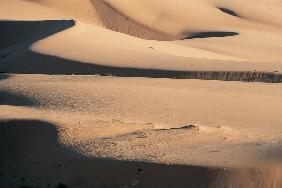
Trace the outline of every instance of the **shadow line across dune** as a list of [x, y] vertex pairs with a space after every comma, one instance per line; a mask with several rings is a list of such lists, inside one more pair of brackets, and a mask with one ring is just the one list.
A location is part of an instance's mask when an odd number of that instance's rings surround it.
[[262, 82], [273, 83], [282, 83], [282, 74], [273, 72], [237, 71], [178, 71], [172, 70], [150, 69], [135, 68], [125, 67], [118, 67], [87, 63], [76, 61], [64, 59], [63, 58], [36, 53], [29, 50], [29, 51], [24, 52], [24, 55], [19, 54], [19, 57], [12, 57], [0, 62], [0, 69], [5, 71], [7, 73], [39, 74], [62, 74], [93, 75], [95, 74], [104, 76], [108, 75], [124, 77], [137, 77], [160, 78], [187, 79], [219, 80], [228, 81]]

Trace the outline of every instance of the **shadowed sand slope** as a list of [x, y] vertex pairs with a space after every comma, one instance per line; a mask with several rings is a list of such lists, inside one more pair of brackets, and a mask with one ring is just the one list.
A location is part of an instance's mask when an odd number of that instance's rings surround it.
[[46, 20], [42, 21], [0, 21], [0, 34], [1, 32], [0, 39], [1, 42], [0, 47], [0, 60], [8, 57], [14, 53], [18, 50], [24, 49], [28, 47], [33, 43], [37, 41], [71, 27], [75, 25], [74, 20]]
[[[254, 187], [263, 187], [267, 185], [272, 185], [278, 188], [282, 184], [279, 180], [275, 179], [275, 183], [268, 184], [270, 179], [274, 177], [270, 175], [264, 177], [264, 173], [273, 171], [262, 171], [252, 169], [232, 170], [188, 166], [170, 165], [165, 165], [141, 162], [119, 161], [107, 159], [90, 158], [79, 154], [61, 145], [58, 139], [63, 130], [58, 130], [56, 126], [47, 122], [32, 120], [2, 120], [0, 123], [0, 166], [0, 175], [1, 187], [5, 188], [12, 187], [95, 187], [142, 187], [147, 188], [170, 187], [224, 187], [228, 186], [237, 187], [243, 186]], [[280, 174], [274, 170], [276, 176]]]
[[22, 96], [15, 94], [3, 91], [0, 91], [0, 105], [5, 105], [22, 106], [32, 106], [36, 104], [36, 102], [30, 99], [23, 96]]
[[136, 186], [141, 187], [206, 187], [211, 184], [222, 170], [202, 167], [176, 166], [178, 165], [171, 166], [136, 162], [128, 162], [100, 159], [91, 158], [81, 155], [61, 146], [58, 140], [58, 129], [53, 125], [46, 122], [31, 120], [11, 120], [9, 121], [1, 121], [0, 126], [0, 161], [1, 167], [0, 175], [1, 187], [5, 188], [18, 186], [45, 187], [54, 187], [60, 184], [66, 185], [68, 187], [123, 187], [125, 186], [132, 187]]
[[0, 74], [0, 80], [9, 79], [7, 78], [12, 77], [10, 75], [6, 74]]
[[[0, 90], [0, 105], [4, 105], [21, 106], [32, 106], [36, 105], [36, 102], [33, 100], [27, 97], [23, 96], [19, 94], [13, 93], [6, 91]], [[5, 74], [0, 74], [0, 81], [7, 79], [12, 76]]]
[[30, 51], [26, 51], [23, 56], [17, 57], [15, 59], [12, 57], [5, 61], [0, 62], [0, 70], [7, 73], [14, 73], [37, 74], [68, 74], [91, 75], [97, 74], [98, 75], [102, 75], [128, 77], [139, 77], [162, 78], [189, 79], [218, 80], [231, 81], [259, 82], [276, 83], [282, 83], [282, 74], [273, 72], [240, 71], [179, 71], [171, 70], [151, 69], [128, 67], [119, 67], [95, 64], [91, 63], [85, 63], [41, 54]]
[[155, 29], [153, 29], [142, 24], [137, 22], [129, 17], [128, 17], [113, 7], [108, 3], [106, 1], [96, 0], [91, 0], [93, 7], [96, 11], [104, 27], [109, 29], [115, 31], [123, 33], [137, 37], [146, 39], [163, 40], [172, 40], [180, 38], [180, 36], [174, 35], [169, 34], [164, 31], [159, 31]]
[[36, 41], [47, 37], [61, 31], [71, 27], [75, 25], [75, 22], [72, 20], [47, 20], [43, 21], [0, 21], [0, 34], [1, 32], [0, 38], [1, 42], [0, 45], [0, 49], [2, 49], [28, 42], [30, 44], [31, 44]]

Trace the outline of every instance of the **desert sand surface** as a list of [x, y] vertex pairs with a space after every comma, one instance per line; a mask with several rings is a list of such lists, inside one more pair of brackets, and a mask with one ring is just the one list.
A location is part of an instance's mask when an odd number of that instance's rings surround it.
[[0, 0], [0, 188], [19, 187], [23, 188], [46, 187], [56, 188], [77, 187], [119, 187], [123, 188], [136, 187], [223, 187], [278, 188], [282, 187], [282, 21], [282, 4], [280, 0], [238, 0], [234, 1], [220, 0], [139, 0]]

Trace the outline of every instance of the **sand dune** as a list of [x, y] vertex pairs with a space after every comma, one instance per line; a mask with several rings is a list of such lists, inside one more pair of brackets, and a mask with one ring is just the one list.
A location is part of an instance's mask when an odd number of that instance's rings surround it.
[[[222, 139], [227, 136], [226, 145], [238, 142], [243, 145], [240, 141], [266, 143], [256, 149], [256, 145], [248, 145], [251, 152], [263, 150], [267, 145], [278, 144], [277, 139], [281, 136], [280, 127], [281, 118], [280, 114], [281, 108], [281, 84], [244, 83], [211, 81], [183, 80], [132, 78], [118, 78], [112, 77], [104, 78], [89, 76], [68, 76], [14, 75], [10, 78], [2, 80], [0, 88], [3, 92], [33, 101], [26, 104], [32, 109], [24, 108], [8, 108], [9, 100], [3, 103], [2, 116], [13, 118], [27, 118], [32, 119], [47, 116], [46, 120], [59, 121], [61, 125], [68, 128], [80, 126], [83, 131], [83, 124], [89, 133], [94, 126], [93, 133], [89, 134], [90, 140], [112, 132], [112, 137], [134, 132], [147, 131], [150, 136], [150, 130], [165, 128], [181, 127], [187, 124], [199, 125], [205, 133], [205, 127], [209, 127], [207, 137], [211, 134], [217, 134], [217, 138], [213, 136], [211, 140], [216, 139]], [[213, 148], [212, 143], [218, 143], [213, 141], [209, 144], [201, 139], [194, 140], [192, 136], [185, 138], [186, 130], [184, 135], [175, 134], [184, 144], [178, 143], [176, 148], [166, 152], [167, 157], [165, 160], [182, 163], [190, 162], [197, 163], [204, 163], [205, 159], [185, 157], [189, 152], [192, 156], [192, 151], [181, 154], [176, 161], [173, 153], [189, 150], [188, 143], [201, 141]], [[213, 161], [218, 165], [233, 165], [232, 157], [224, 157], [223, 152], [215, 153]], [[87, 141], [87, 137], [83, 132], [75, 131], [70, 134], [70, 142], [82, 139]], [[156, 149], [141, 152], [140, 156], [128, 153], [128, 157], [133, 158], [140, 157], [144, 159], [153, 154]], [[226, 130], [225, 126], [232, 134], [222, 135], [217, 133]], [[209, 152], [196, 147], [195, 154]], [[162, 145], [157, 156], [161, 156], [161, 152], [166, 146]], [[106, 121], [105, 125], [98, 122], [96, 128], [96, 120]], [[235, 148], [237, 160], [239, 162], [239, 151]], [[117, 130], [124, 125], [127, 128], [120, 132]], [[126, 139], [130, 147], [133, 139]], [[217, 146], [219, 150], [225, 151], [225, 147]], [[109, 131], [97, 131], [104, 128]], [[104, 152], [109, 153], [110, 147]], [[142, 144], [148, 144], [152, 141], [148, 141]], [[152, 145], [143, 148], [156, 147]], [[119, 120], [113, 124], [112, 120]], [[143, 147], [136, 147], [141, 151]], [[116, 156], [122, 154], [117, 151]], [[163, 133], [170, 135], [169, 131]], [[167, 136], [163, 134], [162, 139]], [[199, 143], [191, 145], [202, 145]], [[128, 149], [129, 153], [133, 149]]]
[[[26, 75], [10, 75], [10, 78], [2, 78], [0, 89], [5, 92], [4, 100], [0, 100], [1, 130], [1, 150], [2, 173], [0, 177], [7, 187], [14, 187], [23, 185], [44, 186], [48, 185], [53, 186], [62, 184], [72, 187], [87, 187], [96, 186], [121, 187], [125, 185], [137, 184], [142, 187], [185, 187], [189, 186], [198, 187], [250, 186], [254, 187], [268, 185], [281, 186], [279, 166], [265, 168], [263, 164], [281, 160], [281, 151], [276, 149], [281, 147], [280, 134], [280, 85], [214, 82], [211, 86], [209, 81], [192, 81], [154, 80], [139, 78], [106, 78], [87, 76], [58, 76]], [[199, 125], [199, 129], [173, 129], [189, 123]], [[183, 164], [195, 164], [214, 167], [183, 166]], [[252, 114], [244, 114], [240, 109], [252, 110]], [[245, 161], [252, 167], [244, 167]], [[221, 98], [222, 103], [218, 104], [217, 98]], [[253, 169], [253, 161], [258, 169]], [[162, 109], [170, 109], [165, 113]], [[134, 162], [135, 160], [148, 162]], [[5, 143], [14, 143], [9, 146]], [[198, 101], [204, 101], [200, 105]], [[241, 98], [236, 100], [237, 96]], [[162, 165], [158, 163], [167, 163]], [[11, 171], [7, 169], [16, 169]]]
[[[209, 29], [202, 29], [187, 31], [192, 34], [198, 32], [235, 32], [239, 33], [239, 36], [233, 36], [234, 40], [229, 37], [222, 39], [211, 39], [203, 41], [186, 40], [180, 43], [178, 42], [163, 43], [152, 41], [153, 42], [139, 40], [96, 28], [97, 26], [82, 23], [77, 25], [73, 30], [62, 34], [49, 42], [49, 39], [42, 41], [42, 45], [48, 43], [53, 45], [47, 48], [49, 49], [37, 50], [49, 55], [65, 56], [70, 54], [61, 52], [54, 54], [49, 51], [59, 46], [54, 46], [58, 41], [61, 44], [60, 49], [66, 51], [75, 49], [67, 49], [74, 45], [76, 50], [82, 47], [84, 47], [83, 49], [76, 53], [76, 58], [82, 57], [86, 55], [88, 56], [95, 51], [101, 51], [101, 44], [98, 48], [91, 44], [91, 51], [85, 50], [85, 45], [89, 46], [89, 39], [96, 43], [97, 35], [110, 40], [112, 46], [121, 42], [127, 42], [132, 41], [128, 45], [124, 45], [129, 52], [140, 51], [140, 44], [145, 44], [149, 52], [149, 47], [153, 47], [155, 51], [160, 51], [170, 55], [185, 57], [191, 57], [205, 59], [222, 59], [235, 60], [242, 59], [256, 61], [270, 61], [275, 63], [275, 67], [280, 67], [281, 52], [281, 41], [281, 31], [280, 27], [266, 24], [257, 24], [256, 22], [246, 23], [243, 21], [230, 22], [226, 20], [221, 24], [232, 23], [236, 28], [227, 29], [222, 27], [218, 27], [214, 29], [208, 25]], [[92, 5], [95, 12], [95, 8], [100, 10], [101, 14], [97, 14], [98, 19], [104, 19], [103, 23], [106, 28], [125, 33], [130, 34], [132, 28], [136, 34], [137, 37], [142, 37], [142, 29], [130, 25], [130, 21], [124, 21], [112, 20], [118, 16], [107, 17], [102, 15], [102, 13], [108, 15], [115, 10], [107, 11], [102, 7], [107, 7], [106, 5], [100, 6], [101, 2], [97, 1], [96, 4], [93, 0]], [[21, 5], [30, 8], [34, 5], [34, 10], [38, 10], [42, 5], [42, 10], [46, 8], [50, 9], [56, 5], [56, 10], [60, 9], [63, 3], [57, 3], [54, 1], [37, 1], [27, 5]], [[13, 0], [6, 3], [4, 7], [2, 19], [14, 19], [14, 14], [6, 12], [9, 7], [13, 8], [16, 1]], [[67, 45], [62, 45], [74, 41], [67, 38], [73, 33], [72, 39], [74, 37], [79, 37], [85, 40], [77, 41], [73, 44]], [[107, 26], [113, 23], [122, 28], [127, 28], [128, 32], [119, 30], [116, 26]], [[75, 1], [72, 1], [72, 3], [68, 3], [70, 8], [75, 7]], [[229, 20], [230, 15], [218, 15]], [[194, 26], [201, 25], [200, 19], [197, 19], [197, 24]], [[91, 37], [76, 36], [80, 33]], [[143, 57], [151, 54], [143, 53], [139, 55]], [[25, 14], [21, 12], [20, 16], [25, 19]], [[232, 46], [232, 51], [228, 50], [227, 46]], [[268, 48], [268, 53], [263, 53], [265, 48]], [[81, 11], [73, 10], [71, 12], [79, 13]], [[162, 55], [162, 54], [152, 54], [157, 57]], [[190, 62], [190, 60], [186, 58], [185, 63]], [[264, 38], [256, 37], [260, 35], [264, 36]], [[29, 12], [36, 14], [38, 12], [32, 11]], [[178, 33], [183, 33], [185, 29], [182, 30]], [[79, 60], [72, 57], [70, 58], [73, 60]], [[82, 21], [78, 17], [77, 22]], [[153, 27], [147, 26], [146, 28], [150, 29]], [[89, 10], [90, 5], [86, 3]], [[185, 26], [185, 28], [192, 28], [189, 26]], [[68, 10], [68, 8], [61, 10], [62, 11]], [[136, 23], [140, 23], [142, 22], [137, 20]], [[58, 17], [58, 19], [62, 19], [64, 17]], [[171, 61], [175, 61], [173, 56]], [[120, 49], [113, 48], [115, 51]], [[132, 55], [127, 55], [128, 57], [132, 57]], [[41, 16], [45, 15], [44, 11]], [[113, 62], [116, 58], [111, 59]], [[9, 14], [11, 18], [7, 18]], [[69, 18], [74, 19], [70, 15]], [[128, 22], [129, 26], [125, 26]], [[125, 58], [122, 62], [126, 62]], [[48, 18], [48, 13], [45, 17]], [[161, 49], [158, 48], [161, 44]], [[161, 36], [159, 33], [157, 36]], [[77, 47], [79, 44], [81, 47]], [[131, 7], [129, 2], [129, 7]]]
[[281, 187], [281, 159], [282, 63], [282, 0], [238, 0], [234, 1], [212, 0], [145, 0], [139, 1], [121, 0], [0, 0], [0, 187], [58, 187], [257, 187]]
[[[213, 1], [209, 0], [201, 1], [185, 1], [179, 0], [175, 1], [173, 6], [167, 1], [158, 0], [156, 1], [146, 1], [139, 2], [123, 0], [121, 1], [114, 1], [108, 0], [109, 3], [120, 11], [151, 28], [158, 29], [159, 31], [166, 32], [179, 38], [188, 38], [192, 36], [196, 33], [211, 32], [235, 32], [241, 34], [235, 39], [243, 37], [245, 33], [252, 32], [253, 37], [258, 30], [263, 31], [272, 31], [281, 34], [281, 24], [278, 20], [282, 18], [281, 14], [275, 12], [281, 12], [281, 6], [273, 5], [268, 5], [266, 10], [264, 2], [239, 2]], [[235, 13], [236, 12], [241, 17], [235, 17], [220, 11], [220, 8], [227, 8]], [[225, 47], [223, 46], [216, 51], [226, 54]], [[276, 61], [282, 57], [275, 59], [269, 55], [267, 61]], [[244, 53], [236, 54], [236, 56], [247, 58]], [[260, 38], [253, 39], [249, 37], [252, 42], [258, 42]], [[232, 48], [236, 53], [239, 49], [234, 50], [235, 46], [233, 44]], [[225, 41], [229, 46], [228, 40], [227, 38]], [[214, 45], [213, 48], [208, 50], [215, 50]], [[138, 14], [139, 11], [145, 14]], [[248, 52], [251, 49], [245, 48]], [[207, 49], [202, 46], [200, 47], [203, 49]], [[270, 19], [275, 17], [278, 19]], [[240, 48], [245, 47], [241, 45]], [[264, 40], [264, 46], [266, 45]], [[199, 47], [194, 45], [193, 47]]]
[[[36, 74], [65, 74], [88, 75], [101, 75], [108, 76], [131, 77], [163, 78], [184, 79], [194, 79], [213, 80], [236, 81], [255, 82], [278, 83], [282, 83], [282, 75], [276, 72], [250, 71], [216, 71], [211, 70], [207, 71], [191, 70], [193, 71], [177, 70], [170, 70], [159, 68], [161, 69], [156, 69], [149, 67], [142, 68], [121, 67], [117, 65], [105, 65], [89, 63], [86, 63], [50, 56], [40, 54], [29, 51], [18, 52], [17, 57], [10, 57], [7, 61], [3, 60], [3, 64], [1, 68], [2, 72], [29, 74], [33, 73]], [[40, 65], [38, 62], [40, 59]]]
[[[1, 121], [0, 128], [1, 141], [0, 146], [1, 150], [6, 152], [6, 156], [0, 155], [2, 171], [3, 175], [0, 176], [1, 184], [5, 184], [8, 187], [26, 187], [31, 184], [44, 187], [68, 187], [72, 185], [87, 187], [122, 187], [127, 186], [158, 187], [185, 187], [189, 186], [196, 187], [206, 187], [214, 183], [213, 187], [232, 185], [248, 185], [247, 181], [243, 179], [233, 183], [228, 180], [229, 176], [237, 174], [236, 170], [222, 170], [214, 168], [195, 167], [193, 166], [189, 167], [178, 165], [172, 166], [157, 164], [151, 164], [143, 162], [131, 162], [92, 158], [86, 157], [62, 147], [58, 141], [58, 131], [55, 126], [49, 123], [35, 120], [11, 120], [2, 122]], [[246, 169], [241, 171], [255, 179], [254, 185], [265, 185], [269, 182], [258, 179], [260, 171], [255, 171], [255, 173], [251, 173], [252, 169]], [[216, 182], [217, 177], [221, 177], [227, 181]], [[11, 174], [9, 168], [18, 169]], [[17, 162], [10, 163], [10, 156]], [[12, 143], [12, 146], [3, 144], [4, 143]], [[186, 179], [190, 179], [194, 181], [182, 181]]]
[[[174, 44], [160, 43], [153, 41], [145, 41], [117, 33], [113, 33], [103, 29], [84, 24], [80, 24], [74, 28], [69, 29], [64, 32], [35, 43], [30, 48], [17, 48], [17, 51], [9, 49], [16, 49], [12, 47], [2, 53], [4, 57], [1, 64], [1, 70], [14, 73], [38, 73], [61, 74], [65, 73], [74, 74], [87, 74], [100, 73], [94, 68], [101, 67], [121, 67], [126, 68], [129, 75], [144, 76], [147, 74], [138, 74], [138, 69], [145, 69], [143, 72], [151, 72], [146, 69], [161, 70], [154, 72], [161, 73], [159, 77], [164, 74], [162, 70], [168, 70], [167, 77], [189, 77], [190, 72], [203, 72], [204, 75], [210, 72], [217, 74], [223, 72], [230, 72], [228, 74], [250, 72], [267, 72], [272, 76], [274, 71], [276, 75], [280, 75], [281, 69], [281, 63], [271, 63], [247, 61], [240, 61], [236, 58], [226, 56], [193, 48], [189, 48], [190, 54], [184, 54], [186, 47], [183, 48]], [[90, 67], [83, 70], [83, 66], [79, 66], [75, 68], [63, 68], [67, 64], [61, 65], [59, 59], [56, 64], [52, 63], [56, 61], [52, 56], [60, 57], [62, 59], [71, 60], [84, 63], [84, 67]], [[247, 80], [252, 79], [249, 77], [240, 77], [235, 79], [229, 78], [225, 80]], [[90, 39], [82, 37], [96, 32], [97, 37]], [[58, 21], [58, 26], [61, 22], [64, 28], [64, 23], [72, 23], [72, 21]], [[192, 74], [191, 78], [205, 78], [204, 76], [200, 77]], [[107, 43], [104, 43], [103, 37], [110, 39]], [[106, 72], [102, 70], [101, 74], [112, 73], [112, 71]], [[72, 40], [74, 38], [80, 38], [79, 42]], [[118, 44], [122, 42], [125, 44], [122, 48]], [[149, 77], [154, 77], [152, 73], [148, 73]], [[39, 57], [42, 63], [38, 65]], [[112, 56], [105, 56], [108, 52]], [[92, 50], [84, 50], [89, 48], [90, 45]], [[40, 27], [34, 22], [35, 27]], [[26, 28], [24, 23], [21, 27]], [[49, 55], [43, 57], [41, 54]], [[65, 70], [58, 69], [59, 66]], [[277, 78], [275, 82], [280, 82]], [[184, 71], [175, 74], [178, 71]], [[49, 58], [53, 58], [52, 62]], [[50, 30], [49, 33], [54, 31]]]
[[[59, 187], [68, 187], [72, 185], [87, 187], [122, 187], [127, 186], [158, 187], [185, 187], [189, 186], [196, 187], [222, 187], [232, 185], [239, 185], [246, 186], [251, 185], [244, 179], [240, 179], [236, 182], [229, 181], [229, 176], [237, 176], [237, 170], [222, 170], [214, 168], [207, 168], [190, 166], [190, 167], [178, 165], [172, 166], [157, 164], [151, 164], [143, 162], [131, 162], [92, 158], [86, 157], [72, 151], [67, 151], [67, 149], [61, 146], [58, 140], [58, 131], [56, 127], [50, 123], [33, 120], [8, 120], [0, 123], [0, 131], [1, 139], [0, 146], [1, 150], [6, 152], [5, 156], [0, 154], [1, 174], [0, 178], [2, 186], [4, 183], [8, 187], [25, 187], [31, 184], [36, 186]], [[242, 169], [239, 172], [251, 177], [256, 181], [252, 185], [267, 185], [269, 180], [259, 178], [260, 171], [251, 169]], [[9, 168], [18, 169], [11, 174]], [[16, 162], [11, 163], [10, 158], [11, 156]], [[274, 170], [274, 174], [278, 175], [279, 172]], [[276, 185], [282, 185], [278, 180]], [[12, 145], [7, 145], [2, 143], [11, 143]], [[222, 180], [217, 182], [217, 177]], [[183, 181], [190, 179], [194, 181]]]

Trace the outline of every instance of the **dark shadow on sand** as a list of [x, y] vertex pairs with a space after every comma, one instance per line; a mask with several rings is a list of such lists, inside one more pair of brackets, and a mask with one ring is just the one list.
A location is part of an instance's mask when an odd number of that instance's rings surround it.
[[4, 105], [19, 106], [35, 106], [38, 104], [35, 101], [27, 97], [17, 94], [12, 93], [5, 91], [0, 91], [0, 105]]
[[[32, 21], [8, 21], [2, 20], [0, 23], [0, 62], [8, 58], [18, 51], [18, 50], [27, 48], [37, 41], [64, 30], [69, 28], [75, 25], [75, 20], [54, 20]], [[6, 73], [6, 70], [0, 68], [0, 73]]]
[[[266, 161], [278, 164], [280, 164], [282, 168], [282, 140], [280, 140], [280, 141], [269, 144], [270, 145], [266, 148], [261, 149], [257, 154], [260, 158]], [[281, 184], [282, 182], [282, 177], [281, 179]]]
[[4, 61], [0, 62], [0, 68], [4, 69], [8, 73], [40, 74], [64, 74], [71, 75], [69, 74], [84, 75], [95, 75], [95, 74], [104, 76], [107, 75], [125, 77], [137, 77], [160, 78], [187, 79], [219, 80], [230, 81], [261, 82], [274, 83], [282, 83], [282, 74], [278, 73], [268, 72], [252, 72], [244, 71], [240, 72], [224, 71], [177, 71], [171, 70], [151, 69], [147, 69], [124, 67], [117, 67], [95, 64], [86, 63], [70, 60], [65, 59], [53, 56], [44, 55], [30, 51], [26, 51], [23, 55], [19, 54], [16, 58], [12, 57]]
[[71, 27], [75, 25], [75, 21], [73, 20], [44, 20], [42, 21], [0, 21], [0, 50], [3, 49], [11, 47], [17, 45], [24, 44], [29, 45], [38, 40], [40, 40], [54, 34]]
[[193, 34], [190, 36], [183, 39], [181, 40], [190, 39], [205, 38], [218, 37], [222, 37], [235, 36], [240, 34], [236, 32], [225, 32], [221, 31], [219, 32], [204, 32]]
[[169, 188], [176, 187], [180, 188], [185, 187], [208, 187], [216, 178], [219, 173], [228, 173], [222, 169], [188, 166], [155, 164], [142, 162], [122, 161], [87, 157], [67, 148], [63, 147], [58, 141], [58, 131], [56, 126], [46, 122], [34, 120], [2, 120], [0, 123], [0, 180], [2, 188], [10, 188], [22, 186], [39, 187], [55, 187], [60, 184], [69, 187], [127, 187], [137, 187], [156, 188], [160, 187], [164, 188], [169, 187]]
[[[36, 101], [22, 95], [17, 93], [13, 93], [5, 90], [0, 90], [0, 105], [4, 105], [19, 106], [36, 106], [38, 103]], [[1, 81], [7, 79], [13, 75], [4, 74], [0, 74], [0, 83], [1, 85]]]
[[1, 73], [0, 74], [0, 81], [6, 79], [7, 79], [12, 76], [7, 74]]
[[232, 16], [239, 17], [238, 14], [237, 14], [233, 11], [229, 9], [221, 7], [218, 8], [218, 9], [223, 12]]

